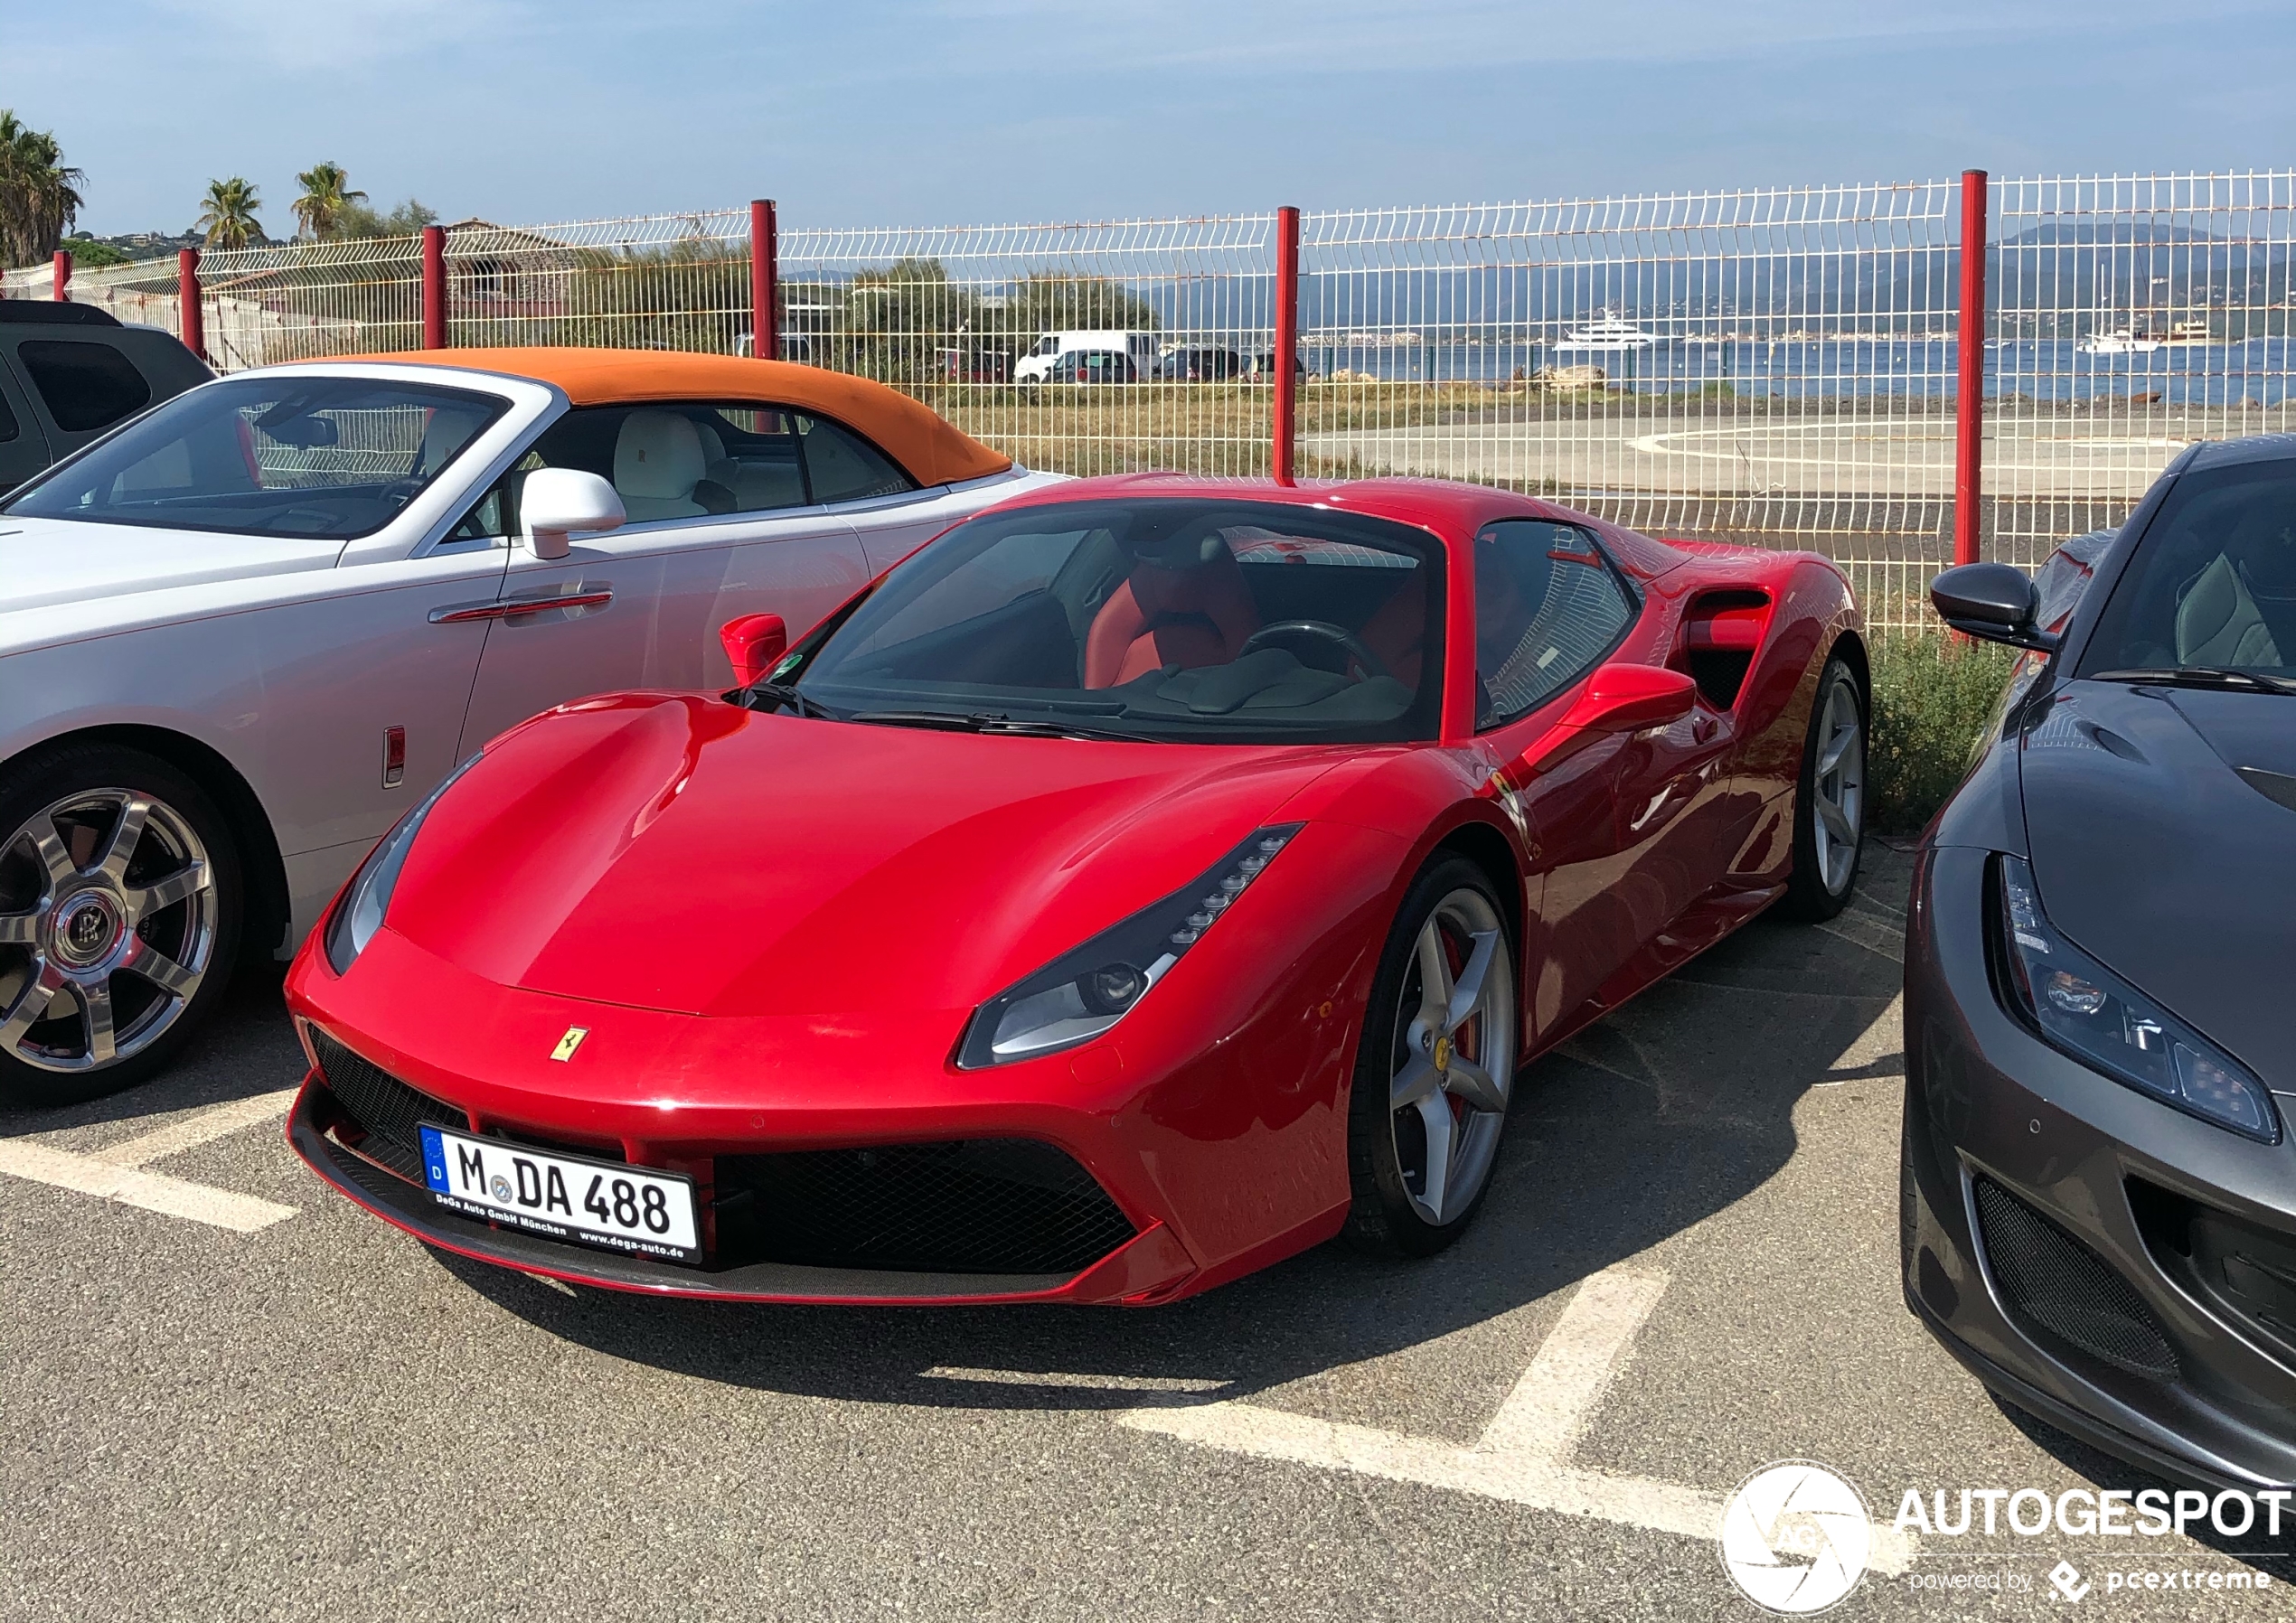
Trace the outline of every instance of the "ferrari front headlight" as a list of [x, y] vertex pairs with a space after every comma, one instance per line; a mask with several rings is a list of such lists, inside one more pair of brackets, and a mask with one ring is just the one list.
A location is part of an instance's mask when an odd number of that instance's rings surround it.
[[427, 797], [399, 821], [376, 846], [354, 875], [329, 920], [324, 943], [328, 961], [337, 976], [345, 973], [380, 929], [409, 851], [427, 816], [455, 782], [484, 756], [475, 754], [451, 772]]
[[2011, 994], [2025, 1019], [2051, 1045], [2122, 1084], [2197, 1117], [2262, 1142], [2277, 1143], [2282, 1133], [2278, 1113], [2264, 1083], [2218, 1046], [2066, 940], [2045, 915], [2030, 868], [2024, 860], [2006, 854], [1998, 859], [1998, 935]]
[[1137, 912], [977, 1009], [959, 1046], [957, 1064], [965, 1069], [982, 1068], [1045, 1055], [1082, 1044], [1106, 1032], [1125, 1016], [1217, 921], [1304, 825], [1270, 825], [1256, 830], [1195, 883]]

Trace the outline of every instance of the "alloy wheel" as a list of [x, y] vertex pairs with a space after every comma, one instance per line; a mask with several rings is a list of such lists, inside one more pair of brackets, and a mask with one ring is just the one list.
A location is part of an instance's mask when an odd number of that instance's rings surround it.
[[1398, 1004], [1391, 1048], [1389, 1104], [1396, 1159], [1413, 1208], [1424, 1222], [1442, 1227], [1471, 1210], [1490, 1174], [1503, 1126], [1515, 1061], [1514, 975], [1502, 924], [1488, 899], [1477, 890], [1459, 888], [1442, 898], [1419, 932]]
[[1813, 842], [1819, 870], [1829, 895], [1839, 896], [1851, 882], [1858, 861], [1864, 803], [1865, 754], [1862, 715], [1854, 678], [1843, 671], [1829, 686], [1817, 736], [1811, 780]]
[[110, 1066], [147, 1048], [182, 1018], [211, 969], [217, 943], [219, 900], [210, 857], [184, 815], [151, 794], [123, 788], [99, 788], [60, 799], [0, 838], [0, 1054], [47, 1073], [84, 1074]]

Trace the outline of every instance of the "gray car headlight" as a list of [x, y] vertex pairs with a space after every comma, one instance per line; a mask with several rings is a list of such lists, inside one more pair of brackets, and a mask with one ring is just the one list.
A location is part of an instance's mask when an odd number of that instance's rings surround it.
[[964, 1069], [983, 1068], [1054, 1053], [1096, 1038], [1117, 1024], [1200, 938], [1304, 825], [1294, 823], [1260, 828], [1194, 883], [1137, 912], [998, 995], [976, 1010], [958, 1047], [957, 1064]]
[[426, 798], [400, 819], [376, 846], [355, 874], [337, 905], [328, 924], [325, 943], [327, 959], [337, 976], [346, 972], [381, 925], [407, 855], [426, 818], [450, 786], [484, 756], [476, 754], [452, 771]]
[[2044, 915], [2030, 868], [2023, 859], [2006, 855], [1999, 858], [1999, 936], [2010, 990], [2025, 1019], [2052, 1046], [2126, 1085], [2197, 1117], [2262, 1142], [2278, 1143], [2282, 1129], [2269, 1090], [2254, 1074], [2199, 1033], [2067, 941]]

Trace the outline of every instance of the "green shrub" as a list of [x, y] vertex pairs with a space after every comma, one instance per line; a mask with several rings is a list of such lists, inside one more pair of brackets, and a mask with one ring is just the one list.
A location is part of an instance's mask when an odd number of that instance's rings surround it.
[[1972, 748], [2000, 695], [2017, 657], [2013, 650], [1938, 633], [1876, 633], [1871, 640], [1872, 711], [1868, 783], [1869, 827], [1881, 833], [1918, 831], [1958, 785], [1971, 761]]

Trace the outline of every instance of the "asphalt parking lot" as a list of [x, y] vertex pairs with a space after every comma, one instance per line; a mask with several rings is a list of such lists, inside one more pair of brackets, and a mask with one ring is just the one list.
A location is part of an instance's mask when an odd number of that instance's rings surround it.
[[[1331, 1246], [1193, 1301], [1159, 1310], [778, 1309], [667, 1302], [566, 1288], [436, 1254], [334, 1198], [292, 1158], [278, 1128], [301, 1063], [269, 979], [246, 985], [185, 1066], [156, 1085], [67, 1112], [0, 1114], [0, 1615], [13, 1618], [1742, 1618], [1758, 1615], [1727, 1578], [1710, 1532], [1723, 1496], [1770, 1461], [1814, 1459], [1856, 1485], [1885, 1525], [1907, 1488], [2144, 1487], [2146, 1478], [1992, 1403], [1905, 1314], [1896, 1279], [1898, 949], [1907, 859], [1877, 846], [1852, 911], [1816, 930], [1759, 922], [1526, 1074], [1491, 1199], [1468, 1238], [1432, 1263], [1377, 1263]], [[2012, 1536], [1884, 1540], [1840, 1617], [2282, 1616], [2296, 1567], [2264, 1542]], [[2271, 1576], [2270, 1590], [2108, 1590], [2106, 1569]], [[2060, 1561], [2082, 1571], [2083, 1600], [2061, 1600], [2047, 1575]]]

